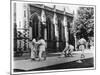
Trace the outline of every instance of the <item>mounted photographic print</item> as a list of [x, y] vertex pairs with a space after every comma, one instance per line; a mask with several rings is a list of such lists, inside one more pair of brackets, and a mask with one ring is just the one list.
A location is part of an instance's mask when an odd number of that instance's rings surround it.
[[24, 73], [24, 74], [28, 73], [53, 72], [79, 70], [95, 69], [95, 5], [81, 5], [62, 3], [51, 3], [45, 2], [25, 1], [17, 1], [13, 0], [15, 1], [11, 1], [11, 73], [14, 74], [19, 74]]

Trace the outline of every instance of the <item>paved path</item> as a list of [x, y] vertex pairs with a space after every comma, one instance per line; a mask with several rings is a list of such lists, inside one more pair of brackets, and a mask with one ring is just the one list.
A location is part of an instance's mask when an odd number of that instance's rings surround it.
[[[30, 59], [22, 60], [18, 60], [14, 61], [14, 69], [27, 70], [35, 69], [43, 67], [50, 66], [58, 64], [70, 62], [75, 61], [81, 59], [80, 56], [80, 51], [76, 51], [73, 53], [73, 57], [65, 57], [67, 58], [63, 57], [55, 56], [51, 57], [47, 57], [46, 61], [40, 61], [42, 62], [38, 61], [31, 61]], [[86, 50], [85, 53], [85, 59], [89, 58], [94, 57], [93, 55], [93, 51], [89, 50]], [[58, 54], [58, 53], [57, 52], [57, 54]]]

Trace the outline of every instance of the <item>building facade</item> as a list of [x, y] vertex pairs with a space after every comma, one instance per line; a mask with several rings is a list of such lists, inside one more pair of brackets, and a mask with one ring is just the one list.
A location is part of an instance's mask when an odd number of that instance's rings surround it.
[[[70, 28], [69, 30], [70, 25], [73, 21], [73, 14], [69, 13], [64, 9], [66, 8], [62, 9], [64, 10], [62, 11], [58, 9], [56, 9], [56, 5], [52, 6], [54, 7], [52, 8], [43, 4], [30, 4], [22, 3], [24, 4], [19, 4], [21, 5], [23, 9], [21, 10], [22, 14], [21, 13], [22, 18], [20, 20], [15, 17], [19, 15], [17, 14], [20, 12], [14, 12], [14, 29], [15, 33], [13, 33], [17, 35], [16, 40], [18, 42], [14, 42], [14, 44], [17, 44], [17, 48], [21, 47], [23, 51], [29, 51], [29, 41], [33, 39], [33, 38], [37, 38], [42, 37], [45, 39], [46, 43], [46, 48], [47, 52], [58, 52], [62, 51], [67, 43], [69, 43], [70, 35], [69, 36], [70, 32]], [[15, 2], [14, 6], [17, 9], [17, 5]], [[17, 10], [16, 11], [20, 10], [19, 9]], [[23, 40], [23, 45], [22, 43]]]

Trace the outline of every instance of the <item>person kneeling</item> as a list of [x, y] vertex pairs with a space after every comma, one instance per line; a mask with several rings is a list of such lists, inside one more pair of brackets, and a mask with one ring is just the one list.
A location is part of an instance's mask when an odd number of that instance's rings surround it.
[[66, 46], [62, 53], [62, 56], [67, 57], [68, 56], [72, 56], [72, 53], [74, 49], [74, 46], [70, 45], [69, 45], [67, 46]]

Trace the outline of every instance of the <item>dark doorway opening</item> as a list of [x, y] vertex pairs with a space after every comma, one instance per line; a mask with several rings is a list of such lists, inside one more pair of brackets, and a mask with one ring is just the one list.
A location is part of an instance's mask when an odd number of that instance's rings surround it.
[[39, 20], [37, 15], [34, 15], [32, 19], [32, 26], [31, 24], [32, 28], [32, 40], [34, 38], [38, 38], [39, 34], [38, 30], [39, 32]]
[[47, 18], [46, 22], [47, 28], [47, 51], [50, 52], [56, 52], [56, 41], [54, 37], [55, 36], [54, 33], [54, 25], [52, 23], [50, 18]]

